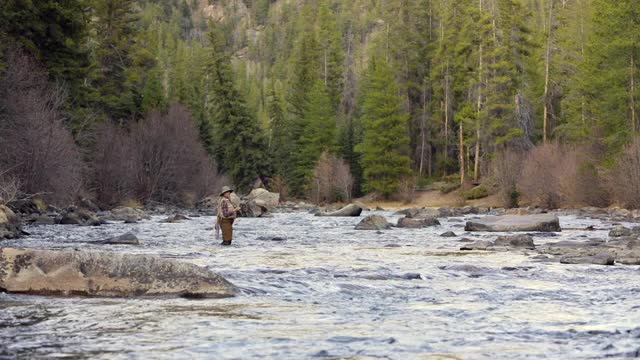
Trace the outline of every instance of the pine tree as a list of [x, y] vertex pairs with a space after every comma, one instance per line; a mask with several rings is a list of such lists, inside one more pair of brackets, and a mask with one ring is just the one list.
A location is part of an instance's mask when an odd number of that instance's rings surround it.
[[87, 0], [73, 0], [61, 1], [47, 0], [31, 1], [5, 0], [0, 3], [0, 32], [4, 32], [10, 41], [26, 50], [38, 59], [44, 62], [51, 79], [69, 82], [72, 90], [81, 85], [82, 79], [86, 76], [89, 66], [89, 53], [86, 45], [90, 15]]
[[136, 30], [135, 26], [138, 16], [134, 9], [134, 0], [93, 0], [93, 14], [96, 18], [94, 25], [98, 44], [95, 50], [95, 57], [98, 69], [94, 74], [93, 85], [96, 90], [94, 105], [100, 109], [107, 117], [120, 121], [125, 120], [132, 120], [136, 114], [136, 97], [133, 80], [138, 74], [136, 70], [132, 69]]
[[308, 192], [310, 183], [315, 165], [323, 151], [336, 151], [335, 141], [336, 131], [335, 113], [325, 85], [322, 79], [317, 79], [308, 95], [307, 105], [305, 106], [304, 123], [304, 128], [301, 137], [297, 139], [295, 146], [296, 152], [292, 154], [292, 158], [294, 166], [289, 183], [292, 193], [300, 196], [304, 195]]
[[272, 84], [272, 86], [268, 101], [268, 113], [270, 124], [270, 135], [269, 148], [273, 161], [273, 165], [275, 174], [284, 178], [290, 166], [288, 161], [290, 154], [291, 146], [285, 121], [285, 115], [282, 100]]
[[210, 115], [213, 121], [214, 145], [214, 154], [220, 171], [228, 174], [232, 179], [240, 191], [246, 191], [256, 178], [269, 175], [270, 165], [267, 161], [266, 154], [267, 144], [259, 128], [254, 114], [249, 111], [242, 95], [237, 89], [234, 80], [229, 57], [225, 51], [223, 34], [212, 25], [209, 37], [211, 48], [211, 56], [206, 70], [210, 100]]
[[397, 191], [401, 178], [411, 175], [410, 162], [408, 152], [409, 139], [407, 135], [407, 114], [402, 111], [402, 101], [390, 66], [386, 61], [379, 59], [372, 59], [364, 91], [362, 104], [363, 140], [356, 148], [362, 155], [361, 162], [364, 174], [366, 191], [377, 192], [386, 197]]
[[586, 52], [587, 69], [585, 85], [587, 96], [588, 111], [593, 117], [592, 127], [600, 133], [604, 143], [610, 151], [615, 152], [626, 142], [640, 130], [638, 101], [639, 97], [638, 82], [640, 71], [640, 9], [635, 1], [629, 0], [614, 1], [610, 0], [594, 0], [594, 14], [593, 33]]
[[167, 106], [167, 102], [164, 95], [164, 90], [161, 81], [161, 74], [159, 69], [156, 67], [146, 74], [146, 81], [143, 89], [142, 98], [142, 112], [146, 113], [153, 109], [165, 110]]
[[334, 109], [338, 108], [340, 101], [340, 97], [342, 90], [342, 69], [344, 57], [340, 42], [340, 33], [336, 23], [336, 15], [329, 6], [329, 0], [323, 0], [320, 4], [318, 19], [319, 46], [322, 52], [322, 57], [321, 61], [322, 67], [321, 74], [329, 96], [332, 105]]

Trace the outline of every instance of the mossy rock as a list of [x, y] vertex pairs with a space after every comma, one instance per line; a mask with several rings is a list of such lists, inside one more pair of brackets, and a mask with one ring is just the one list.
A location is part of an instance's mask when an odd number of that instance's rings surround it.
[[472, 200], [479, 199], [487, 197], [489, 193], [486, 187], [482, 185], [480, 185], [470, 189], [462, 192], [462, 196], [463, 196], [465, 200]]

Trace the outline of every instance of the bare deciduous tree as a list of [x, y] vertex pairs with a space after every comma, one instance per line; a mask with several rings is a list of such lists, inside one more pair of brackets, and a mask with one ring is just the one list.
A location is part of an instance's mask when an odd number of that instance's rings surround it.
[[202, 197], [211, 193], [220, 188], [224, 179], [218, 174], [212, 161], [208, 156], [199, 139], [199, 134], [191, 115], [182, 105], [172, 103], [166, 115], [156, 111], [151, 112], [145, 120], [136, 124], [128, 131], [106, 123], [99, 130], [94, 155], [94, 183], [99, 202], [109, 206], [131, 200], [146, 202], [153, 201], [163, 203], [170, 203], [191, 206]]
[[19, 181], [22, 193], [31, 194], [40, 193], [40, 197], [54, 203], [65, 204], [72, 200], [82, 188], [82, 169], [83, 165], [80, 154], [69, 131], [65, 128], [60, 110], [65, 97], [63, 89], [48, 82], [46, 72], [29, 56], [14, 50], [9, 53], [5, 75], [0, 81], [0, 171], [7, 177]]
[[350, 201], [353, 184], [353, 178], [349, 167], [344, 160], [338, 158], [325, 151], [322, 153], [314, 171], [314, 175], [311, 190], [310, 198], [316, 203], [328, 203], [338, 201]]

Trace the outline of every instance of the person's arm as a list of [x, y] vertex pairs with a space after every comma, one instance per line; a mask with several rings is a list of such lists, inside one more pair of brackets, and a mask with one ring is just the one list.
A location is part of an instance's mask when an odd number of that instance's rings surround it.
[[222, 203], [222, 212], [224, 217], [230, 217], [234, 215], [236, 211], [233, 206], [229, 206], [230, 200], [225, 199]]

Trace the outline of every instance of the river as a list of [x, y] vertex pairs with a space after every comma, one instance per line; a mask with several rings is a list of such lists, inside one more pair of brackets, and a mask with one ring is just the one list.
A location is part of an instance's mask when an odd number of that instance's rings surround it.
[[[485, 252], [459, 252], [461, 235], [475, 239], [493, 239], [497, 234], [464, 232], [464, 217], [441, 219], [442, 225], [425, 229], [394, 229], [382, 232], [353, 230], [360, 218], [317, 217], [303, 213], [277, 213], [273, 218], [243, 218], [236, 221], [233, 246], [223, 248], [214, 240], [213, 217], [196, 217], [180, 223], [162, 223], [160, 216], [135, 224], [115, 223], [92, 228], [64, 225], [26, 227], [29, 237], [1, 242], [3, 246], [34, 248], [94, 250], [152, 254], [197, 264], [218, 272], [243, 290], [234, 298], [197, 300], [181, 299], [66, 298], [0, 294], [0, 358], [185, 359], [246, 359], [257, 358], [293, 359], [350, 357], [360, 359], [591, 359], [640, 356], [640, 272], [638, 266], [565, 265], [534, 260], [535, 251]], [[534, 236], [535, 243], [592, 237], [607, 238], [607, 231], [565, 231], [554, 236]], [[127, 232], [132, 230], [144, 244], [140, 246], [85, 244]], [[562, 227], [609, 226], [598, 220], [561, 216]], [[447, 239], [438, 235], [450, 229], [459, 236]], [[376, 212], [395, 222], [398, 217], [389, 212]]]

